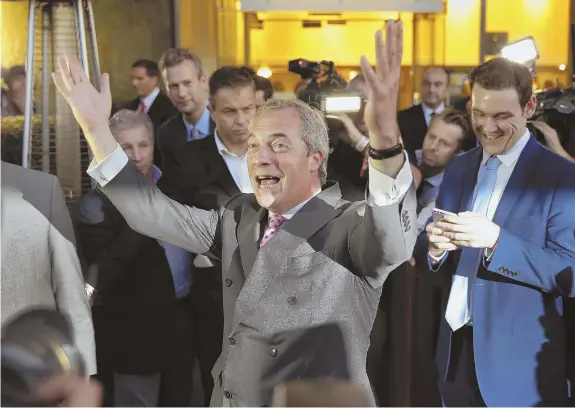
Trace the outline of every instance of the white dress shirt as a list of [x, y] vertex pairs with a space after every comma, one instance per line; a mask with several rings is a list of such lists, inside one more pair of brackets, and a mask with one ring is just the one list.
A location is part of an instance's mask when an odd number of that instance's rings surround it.
[[253, 188], [248, 171], [247, 158], [247, 153], [242, 156], [239, 156], [229, 151], [225, 146], [219, 137], [216, 129], [214, 136], [217, 148], [219, 153], [222, 157], [233, 179], [239, 190], [243, 193], [254, 193]]
[[443, 102], [435, 109], [433, 109], [429, 107], [423, 103], [422, 106], [423, 111], [426, 123], [428, 128], [429, 128], [431, 120], [433, 114], [438, 114], [442, 112], [445, 108], [445, 104]]
[[[399, 201], [407, 192], [413, 182], [413, 177], [406, 152], [404, 152], [406, 160], [403, 166], [395, 179], [390, 177], [373, 167], [370, 160], [369, 168], [370, 174], [368, 185], [369, 187], [369, 193], [367, 198], [369, 205], [382, 206], [390, 205]], [[113, 152], [99, 163], [97, 163], [93, 160], [88, 168], [87, 173], [102, 187], [112, 180], [125, 166], [129, 159], [119, 144]]]
[[160, 91], [160, 89], [156, 87], [150, 94], [140, 100], [140, 102], [144, 105], [144, 109], [145, 113], [148, 113], [148, 111], [158, 95]]

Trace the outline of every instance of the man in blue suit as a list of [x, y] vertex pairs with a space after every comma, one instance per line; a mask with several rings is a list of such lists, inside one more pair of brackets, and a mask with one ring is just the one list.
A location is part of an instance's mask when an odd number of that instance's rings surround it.
[[446, 170], [435, 207], [455, 214], [440, 216], [427, 226], [429, 267], [432, 271], [452, 275], [452, 284], [445, 293], [437, 353], [440, 392], [445, 406], [564, 406], [568, 404], [569, 392], [566, 369], [566, 337], [563, 316], [563, 299], [575, 297], [575, 165], [540, 145], [525, 127], [536, 106], [530, 73], [526, 67], [501, 58], [495, 58], [475, 68], [471, 74], [473, 127], [481, 146], [454, 158]]

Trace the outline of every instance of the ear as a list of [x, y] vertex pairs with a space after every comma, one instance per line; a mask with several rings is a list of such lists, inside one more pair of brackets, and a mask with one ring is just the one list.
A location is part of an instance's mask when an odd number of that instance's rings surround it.
[[211, 100], [209, 100], [208, 103], [207, 107], [211, 117], [214, 119], [214, 115], [215, 111]]
[[526, 119], [530, 119], [533, 115], [535, 111], [537, 106], [536, 95], [532, 95], [528, 102], [527, 103], [524, 109], [524, 115]]
[[318, 171], [322, 163], [323, 155], [320, 151], [312, 153], [309, 155], [310, 169], [311, 171], [316, 172]]

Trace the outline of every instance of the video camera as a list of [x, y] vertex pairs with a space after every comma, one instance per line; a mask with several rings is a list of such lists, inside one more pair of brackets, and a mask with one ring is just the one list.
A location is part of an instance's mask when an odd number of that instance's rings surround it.
[[337, 73], [334, 63], [330, 61], [313, 62], [300, 58], [288, 62], [288, 70], [301, 76], [302, 79], [312, 79], [307, 87], [298, 95], [299, 99], [320, 110], [325, 114], [334, 113], [359, 113], [364, 107], [364, 101], [360, 94], [346, 91], [347, 82]]
[[[573, 154], [575, 149], [575, 88], [568, 88], [564, 89], [554, 89], [542, 92], [537, 95], [537, 107], [532, 119], [544, 121], [550, 126], [557, 131], [561, 144], [568, 153]], [[545, 140], [542, 134], [532, 125], [528, 125], [529, 129], [540, 143], [545, 144]]]

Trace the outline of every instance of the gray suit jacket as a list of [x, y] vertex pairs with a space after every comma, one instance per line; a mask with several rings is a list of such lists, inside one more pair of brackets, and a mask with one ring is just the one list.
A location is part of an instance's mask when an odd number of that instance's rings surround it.
[[[219, 211], [207, 211], [181, 205], [167, 198], [154, 186], [150, 185], [132, 164], [128, 163], [102, 190], [123, 215], [132, 228], [142, 233], [187, 249], [192, 252], [221, 259], [224, 297], [224, 351], [212, 371], [216, 383], [211, 405], [240, 406], [271, 405], [271, 387], [285, 380], [274, 367], [282, 356], [289, 355], [294, 363], [300, 358], [306, 361], [316, 347], [308, 348], [297, 340], [299, 330], [331, 322], [338, 322], [345, 336], [347, 356], [331, 355], [332, 359], [347, 359], [351, 380], [370, 388], [366, 372], [366, 358], [370, 334], [384, 281], [390, 272], [411, 257], [416, 237], [416, 199], [413, 185], [399, 203], [381, 207], [367, 205], [365, 201], [352, 203], [342, 200], [338, 184], [328, 185], [291, 218], [262, 249], [258, 245], [267, 221], [267, 211], [259, 206], [253, 193], [235, 196]], [[308, 371], [318, 371], [318, 376], [329, 377], [329, 368], [307, 367]], [[272, 381], [269, 377], [270, 371], [276, 373]], [[330, 363], [325, 358], [322, 364]]]
[[1, 315], [2, 325], [7, 320], [30, 307], [45, 307], [57, 309], [70, 320], [76, 343], [86, 361], [88, 374], [94, 374], [96, 370], [94, 334], [90, 309], [84, 287], [84, 283], [79, 261], [74, 244], [74, 236], [70, 216], [65, 204], [60, 184], [55, 176], [40, 172], [2, 163], [2, 214], [1, 231], [2, 236], [1, 269], [2, 284]]

